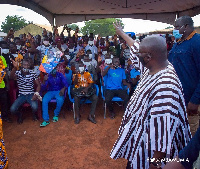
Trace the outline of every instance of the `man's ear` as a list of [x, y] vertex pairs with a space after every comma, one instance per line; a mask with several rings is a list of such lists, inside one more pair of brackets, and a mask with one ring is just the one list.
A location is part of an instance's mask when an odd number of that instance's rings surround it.
[[146, 57], [147, 57], [148, 60], [151, 60], [152, 57], [150, 53], [148, 53]]

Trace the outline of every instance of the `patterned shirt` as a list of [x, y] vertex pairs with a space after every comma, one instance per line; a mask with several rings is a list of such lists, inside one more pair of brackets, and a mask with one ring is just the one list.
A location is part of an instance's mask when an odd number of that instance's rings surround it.
[[1, 157], [0, 164], [0, 169], [4, 169], [8, 167], [8, 159], [6, 151], [3, 137], [2, 124], [1, 111], [0, 113], [0, 159]]
[[153, 157], [154, 151], [157, 151], [166, 153], [166, 157], [171, 159], [177, 156], [179, 151], [186, 146], [190, 139], [191, 135], [189, 128], [189, 125], [186, 112], [186, 108], [181, 85], [180, 81], [172, 65], [170, 63], [167, 68], [160, 71], [153, 75], [149, 75], [149, 71], [148, 69], [144, 72], [143, 77], [134, 92], [127, 107], [120, 126], [119, 131], [119, 136], [111, 152], [111, 158], [117, 159], [118, 158], [124, 158], [131, 162], [131, 168], [145, 169], [149, 168], [149, 163], [148, 159], [152, 159]]
[[29, 70], [29, 74], [27, 75], [23, 75], [20, 69], [19, 71], [15, 71], [17, 72], [15, 73], [17, 77], [17, 82], [19, 90], [19, 94], [27, 95], [28, 94], [33, 94], [34, 92], [34, 81], [37, 80], [37, 76], [35, 72], [33, 70]]
[[[84, 72], [83, 76], [82, 74], [78, 74], [78, 84], [74, 86], [76, 87], [74, 88], [87, 87], [88, 87], [90, 83], [93, 83], [93, 80], [89, 72]], [[74, 83], [75, 77], [76, 76], [74, 73], [73, 77], [73, 81]]]
[[136, 54], [133, 53], [138, 52], [139, 48], [139, 44], [136, 42], [133, 44], [137, 47], [131, 46], [130, 53], [130, 60], [131, 60], [133, 65], [136, 67], [140, 69], [141, 76], [142, 78], [142, 75], [146, 68], [144, 68], [144, 67], [141, 62], [140, 63], [138, 56], [137, 58]]

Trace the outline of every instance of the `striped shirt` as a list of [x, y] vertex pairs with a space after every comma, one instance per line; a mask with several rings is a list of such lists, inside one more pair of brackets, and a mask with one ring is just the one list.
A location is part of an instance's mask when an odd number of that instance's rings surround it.
[[139, 60], [140, 59], [136, 56], [137, 55], [133, 53], [140, 51], [139, 50], [139, 44], [136, 42], [134, 43], [135, 47], [133, 46], [131, 46], [130, 51], [130, 60], [131, 60], [133, 65], [138, 68], [140, 69], [141, 76], [142, 78], [143, 73], [145, 70], [146, 69]]
[[27, 95], [28, 94], [33, 94], [34, 92], [34, 82], [37, 78], [37, 77], [36, 73], [32, 70], [29, 70], [29, 74], [24, 76], [24, 74], [23, 76], [21, 70], [17, 71], [15, 72], [17, 73], [15, 73], [17, 77], [17, 83], [19, 90], [19, 94]]
[[166, 157], [171, 159], [176, 156], [177, 156], [179, 151], [188, 143], [191, 137], [186, 111], [186, 108], [181, 85], [180, 81], [172, 65], [170, 63], [167, 68], [160, 71], [153, 75], [149, 75], [149, 71], [148, 69], [144, 72], [143, 77], [138, 85], [129, 102], [122, 120], [121, 125], [118, 132], [119, 136], [111, 152], [111, 158], [117, 159], [118, 158], [124, 158], [131, 162], [131, 167], [137, 169], [145, 169], [149, 168], [149, 159], [153, 159], [153, 151], [157, 151], [166, 153]]

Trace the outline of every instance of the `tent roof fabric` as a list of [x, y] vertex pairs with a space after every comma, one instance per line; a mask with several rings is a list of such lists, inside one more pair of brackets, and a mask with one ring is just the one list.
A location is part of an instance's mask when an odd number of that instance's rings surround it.
[[53, 25], [55, 20], [55, 24], [58, 26], [75, 22], [84, 21], [95, 19], [106, 18], [129, 18], [150, 20], [173, 24], [176, 17], [176, 15], [181, 16], [185, 15], [194, 16], [200, 13], [200, 1], [198, 0], [152, 0], [90, 0], [50, 0], [46, 1], [42, 0], [1, 0], [0, 3], [3, 4], [9, 4], [16, 5], [28, 8], [42, 15]]

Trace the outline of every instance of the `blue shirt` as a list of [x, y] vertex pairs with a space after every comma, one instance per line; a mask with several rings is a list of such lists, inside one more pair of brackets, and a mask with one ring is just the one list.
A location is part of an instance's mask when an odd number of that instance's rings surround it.
[[[113, 69], [110, 68], [107, 73], [106, 76], [104, 76], [106, 79], [106, 89], [115, 90], [123, 89], [122, 86], [122, 82], [125, 78], [126, 80], [125, 71], [125, 70], [121, 68]], [[105, 70], [107, 67], [106, 65]]]
[[195, 104], [200, 104], [200, 34], [195, 33], [197, 34], [192, 35], [194, 36], [188, 40], [183, 41], [182, 43], [180, 42], [175, 43], [169, 54], [168, 60], [172, 63], [181, 82], [183, 87], [183, 91], [186, 104], [186, 105], [190, 102], [194, 103]]
[[193, 164], [197, 159], [199, 155], [200, 149], [200, 126], [192, 139], [191, 139], [187, 146], [182, 149], [179, 153], [178, 157], [181, 159], [183, 159], [185, 160], [180, 163], [187, 169], [192, 169]]
[[139, 74], [140, 76], [140, 72], [134, 68], [134, 70], [133, 68], [130, 72], [130, 77], [132, 78], [136, 78]]
[[48, 85], [48, 90], [51, 91], [57, 91], [61, 90], [64, 86], [67, 87], [68, 87], [68, 84], [66, 79], [62, 73], [56, 72], [56, 76], [54, 78], [50, 73], [47, 80], [43, 86], [42, 87], [42, 88], [46, 88]]

